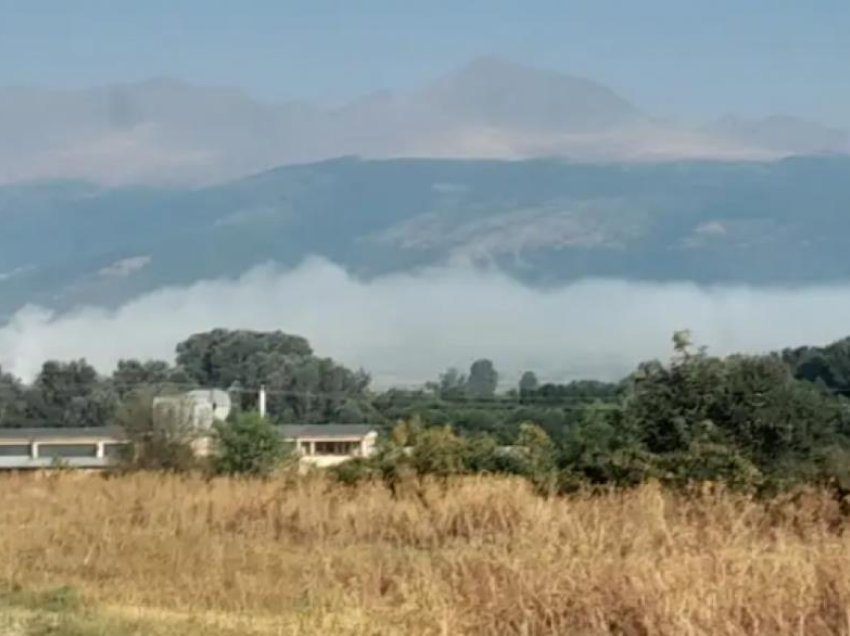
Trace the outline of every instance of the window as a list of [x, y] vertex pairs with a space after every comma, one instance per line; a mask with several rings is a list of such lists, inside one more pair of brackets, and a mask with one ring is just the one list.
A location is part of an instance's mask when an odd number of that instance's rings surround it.
[[0, 447], [0, 457], [29, 457], [31, 454], [31, 446], [28, 444], [2, 444]]
[[124, 457], [125, 450], [129, 445], [125, 443], [106, 443], [104, 446], [104, 457], [111, 459], [120, 459]]
[[39, 444], [38, 451], [39, 458], [72, 458], [97, 457], [97, 444], [52, 444]]
[[353, 455], [358, 453], [360, 448], [360, 443], [353, 441], [318, 441], [314, 443], [315, 445], [315, 450], [314, 454], [319, 455]]

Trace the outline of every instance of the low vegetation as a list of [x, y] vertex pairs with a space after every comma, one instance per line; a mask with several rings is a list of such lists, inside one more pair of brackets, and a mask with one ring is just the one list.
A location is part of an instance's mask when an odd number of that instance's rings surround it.
[[110, 477], [63, 473], [46, 476], [0, 475], [1, 616], [21, 634], [508, 634], [836, 634], [850, 631], [850, 539], [839, 503], [815, 489], [764, 501], [709, 485], [687, 495], [649, 484], [631, 490], [548, 498], [537, 496], [525, 480], [495, 477], [401, 479], [394, 494], [379, 480], [350, 487], [316, 476], [253, 480], [140, 473]]

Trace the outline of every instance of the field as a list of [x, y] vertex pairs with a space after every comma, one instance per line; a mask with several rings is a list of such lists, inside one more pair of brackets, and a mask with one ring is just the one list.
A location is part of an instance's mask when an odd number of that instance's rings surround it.
[[348, 488], [317, 478], [247, 481], [144, 474], [110, 478], [61, 472], [47, 476], [0, 475], [0, 634], [5, 635], [268, 634], [437, 634], [850, 634], [850, 539], [835, 501], [815, 492], [765, 505], [741, 496], [711, 492], [687, 498], [650, 486], [631, 492], [548, 500], [534, 496], [522, 481], [482, 477], [445, 484], [412, 485], [395, 499], [379, 484]]

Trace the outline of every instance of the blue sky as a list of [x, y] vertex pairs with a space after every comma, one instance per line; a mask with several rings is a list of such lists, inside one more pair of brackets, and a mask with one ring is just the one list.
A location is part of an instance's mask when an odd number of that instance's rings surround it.
[[288, 2], [284, 0], [0, 0], [0, 85], [35, 85], [66, 88], [169, 75], [201, 83], [234, 86], [260, 97], [278, 99], [294, 97], [337, 101], [379, 88], [408, 88], [433, 78], [484, 53], [593, 78], [608, 84], [652, 113], [696, 119], [731, 112], [746, 114], [791, 113], [850, 127], [850, 0], [550, 0], [506, 2], [499, 0], [368, 0]]

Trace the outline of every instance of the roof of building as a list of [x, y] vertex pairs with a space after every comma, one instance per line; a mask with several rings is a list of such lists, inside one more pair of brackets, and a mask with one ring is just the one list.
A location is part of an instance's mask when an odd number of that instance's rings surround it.
[[281, 427], [281, 434], [286, 438], [335, 437], [342, 438], [363, 437], [372, 432], [377, 432], [376, 427], [366, 424], [286, 424]]
[[90, 427], [86, 428], [72, 427], [8, 428], [0, 428], [0, 440], [17, 440], [21, 439], [34, 440], [53, 438], [74, 439], [82, 439], [96, 437], [124, 438], [125, 434], [121, 428], [116, 426], [107, 426], [103, 427]]
[[[59, 438], [64, 439], [81, 439], [101, 437], [123, 439], [125, 435], [123, 429], [117, 426], [80, 428], [78, 427], [0, 428], [0, 441], [9, 440], [34, 440]], [[288, 424], [280, 427], [281, 435], [286, 438], [320, 437], [325, 438], [360, 438], [377, 431], [375, 426], [364, 424]]]

